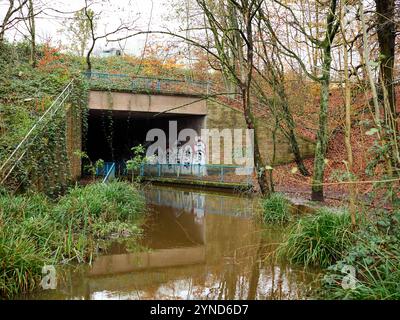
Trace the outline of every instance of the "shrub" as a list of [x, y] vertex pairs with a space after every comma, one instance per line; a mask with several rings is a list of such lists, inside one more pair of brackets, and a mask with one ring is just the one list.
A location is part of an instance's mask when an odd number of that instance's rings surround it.
[[[356, 235], [356, 241], [343, 258], [335, 264], [329, 267], [322, 281], [322, 287], [318, 294], [324, 298], [337, 299], [400, 299], [400, 212], [396, 214], [391, 215], [387, 213], [374, 213], [376, 219], [367, 225], [359, 230]], [[356, 277], [353, 288], [346, 289], [342, 287], [342, 280], [345, 275], [342, 271], [344, 266], [350, 266], [354, 267]]]
[[279, 256], [285, 256], [289, 262], [306, 266], [314, 266], [327, 267], [342, 257], [343, 252], [352, 244], [351, 222], [349, 214], [345, 211], [337, 212], [333, 212], [326, 208], [321, 208], [316, 211], [315, 215], [302, 218], [291, 228], [287, 236], [286, 241], [279, 246], [278, 251]]
[[284, 224], [290, 220], [290, 203], [288, 199], [282, 194], [278, 193], [274, 193], [270, 197], [262, 199], [263, 214], [263, 218], [265, 223]]

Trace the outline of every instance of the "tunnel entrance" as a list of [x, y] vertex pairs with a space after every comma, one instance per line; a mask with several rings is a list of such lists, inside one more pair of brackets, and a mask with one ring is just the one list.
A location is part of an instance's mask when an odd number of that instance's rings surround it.
[[177, 121], [178, 132], [185, 128], [195, 129], [200, 135], [201, 129], [205, 127], [205, 115], [173, 114], [167, 113], [155, 116], [157, 113], [147, 112], [119, 111], [111, 110], [93, 110], [89, 110], [88, 121], [88, 128], [86, 149], [89, 157], [93, 162], [99, 159], [102, 159], [107, 162], [113, 162], [126, 161], [132, 157], [131, 148], [140, 144], [147, 147], [153, 142], [146, 142], [146, 136], [148, 131], [155, 128], [164, 130], [168, 138], [169, 121]]

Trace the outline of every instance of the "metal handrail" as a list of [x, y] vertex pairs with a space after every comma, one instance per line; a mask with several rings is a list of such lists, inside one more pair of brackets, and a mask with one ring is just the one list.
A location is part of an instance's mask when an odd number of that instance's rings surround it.
[[111, 174], [115, 168], [115, 163], [113, 163], [105, 176], [102, 182], [102, 183], [106, 183], [108, 180]]
[[97, 76], [114, 77], [126, 78], [131, 77], [127, 74], [117, 74], [109, 73], [97, 72], [93, 71], [89, 72], [86, 71], [82, 73], [88, 77]]
[[[238, 165], [218, 164], [200, 164], [196, 163], [192, 164], [178, 163], [145, 163], [147, 164], [142, 164], [142, 166], [159, 166], [157, 165], [166, 166], [170, 166], [195, 167], [199, 166], [202, 167], [220, 168], [222, 167], [230, 169], [243, 168], [247, 168], [243, 166]], [[246, 167], [248, 168], [253, 168], [251, 167]]]
[[153, 164], [147, 163], [140, 166], [139, 175], [143, 177], [147, 176], [162, 177], [169, 177], [174, 176], [179, 179], [185, 179], [193, 177], [196, 177], [195, 180], [210, 180], [214, 179], [214, 181], [227, 182], [227, 177], [232, 178], [232, 169], [234, 169], [236, 175], [236, 169], [240, 169], [244, 170], [245, 174], [240, 174], [239, 183], [249, 185], [252, 183], [252, 175], [254, 171], [254, 166], [223, 165], [211, 164], [189, 164], [179, 163]]
[[170, 78], [166, 78], [150, 76], [132, 76], [128, 74], [105, 73], [101, 72], [92, 71], [90, 72], [83, 72], [85, 75], [90, 76], [99, 76], [99, 75], [112, 78], [115, 77], [126, 78], [130, 78], [133, 80], [137, 79], [156, 80], [164, 81], [177, 82], [200, 84], [206, 85], [210, 83], [209, 81], [193, 80], [186, 80]]
[[[68, 97], [72, 90], [74, 80], [71, 80], [63, 90], [56, 98], [51, 105], [35, 123], [24, 137], [10, 155], [3, 163], [0, 167], [0, 175], [6, 166], [12, 159], [22, 147], [26, 141], [30, 138], [32, 134], [37, 127], [45, 118], [49, 113], [51, 118], [60, 108]], [[16, 161], [8, 172], [2, 180], [1, 183], [5, 181], [12, 172], [16, 166], [18, 162], [20, 162], [23, 157], [26, 153], [27, 150], [25, 150]], [[37, 133], [33, 138], [32, 141], [37, 137]], [[62, 98], [61, 102], [58, 101]]]

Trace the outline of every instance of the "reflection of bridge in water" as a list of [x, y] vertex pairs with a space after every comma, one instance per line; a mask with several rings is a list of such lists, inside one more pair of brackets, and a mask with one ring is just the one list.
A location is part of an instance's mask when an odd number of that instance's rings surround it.
[[204, 214], [213, 214], [233, 216], [241, 218], [250, 218], [254, 213], [257, 205], [255, 200], [249, 197], [236, 194], [235, 197], [218, 194], [208, 193], [202, 193], [191, 191], [180, 191], [174, 188], [154, 188], [146, 191], [146, 199], [151, 204], [164, 206], [188, 212], [192, 212], [199, 217], [204, 216]]
[[125, 253], [108, 255], [98, 257], [89, 273], [91, 275], [100, 275], [139, 271], [154, 268], [163, 268], [206, 263], [207, 242], [206, 219], [205, 215], [214, 214], [248, 218], [253, 214], [253, 202], [252, 198], [225, 196], [219, 194], [203, 193], [158, 187], [146, 189], [145, 193], [147, 202], [152, 205], [161, 213], [156, 217], [157, 223], [152, 225], [145, 238], [146, 245], [150, 247], [150, 251], [130, 254]]

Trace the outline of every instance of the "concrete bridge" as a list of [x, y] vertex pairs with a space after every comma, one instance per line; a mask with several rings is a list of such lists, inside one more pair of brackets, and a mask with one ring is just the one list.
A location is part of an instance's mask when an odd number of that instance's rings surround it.
[[161, 113], [198, 115], [203, 116], [207, 115], [207, 109], [206, 98], [201, 98], [208, 94], [210, 83], [206, 82], [148, 77], [131, 77], [127, 75], [119, 74], [95, 73], [87, 74], [91, 85], [91, 89], [89, 97], [89, 109], [96, 110], [108, 110], [123, 111], [141, 113], [150, 113], [157, 114]]
[[[140, 144], [147, 146], [146, 141], [146, 134], [149, 130], [158, 128], [168, 133], [169, 121], [176, 121], [178, 132], [186, 127], [199, 132], [203, 129], [247, 129], [242, 112], [237, 110], [210, 102], [207, 98], [212, 90], [212, 85], [206, 82], [146, 77], [137, 77], [118, 74], [92, 73], [87, 75], [90, 82], [87, 148], [89, 156], [92, 160], [101, 159], [108, 161], [125, 161], [129, 159], [131, 154], [131, 147]], [[277, 133], [274, 146], [271, 129], [272, 125], [266, 119], [258, 119], [259, 139], [262, 143], [261, 148], [262, 155], [267, 159], [272, 158], [272, 150], [275, 149], [275, 164], [289, 162], [293, 159], [289, 145], [281, 133]], [[300, 149], [304, 157], [313, 155], [314, 143], [306, 138], [299, 137]], [[220, 152], [221, 161], [231, 164], [224, 156], [224, 141], [218, 146], [205, 140], [205, 147], [219, 148], [219, 150], [209, 149], [214, 152]], [[210, 163], [210, 159], [206, 158], [199, 164], [206, 165]], [[74, 175], [78, 176], [80, 172], [76, 171]]]

